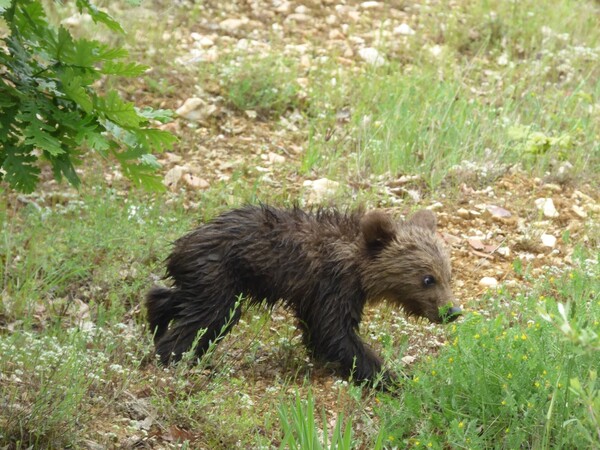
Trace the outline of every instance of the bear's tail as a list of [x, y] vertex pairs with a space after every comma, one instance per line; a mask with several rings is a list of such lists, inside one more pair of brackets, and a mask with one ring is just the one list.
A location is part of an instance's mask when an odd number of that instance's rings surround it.
[[154, 334], [154, 342], [157, 343], [166, 332], [170, 322], [174, 319], [177, 312], [176, 303], [173, 298], [173, 290], [168, 288], [155, 286], [147, 294], [146, 299], [147, 319], [149, 323], [150, 329]]

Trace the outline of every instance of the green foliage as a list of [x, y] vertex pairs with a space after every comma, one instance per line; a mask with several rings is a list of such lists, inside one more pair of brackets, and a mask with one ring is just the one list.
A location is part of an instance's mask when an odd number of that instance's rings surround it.
[[300, 89], [296, 81], [298, 69], [294, 64], [280, 57], [268, 56], [264, 57], [251, 57], [246, 59], [234, 60], [220, 69], [219, 77], [223, 85], [225, 96], [234, 107], [242, 111], [253, 110], [262, 117], [278, 116], [288, 110], [298, 106], [299, 102], [298, 94]]
[[[315, 415], [315, 406], [313, 394], [309, 391], [304, 402], [297, 392], [295, 402], [290, 406], [283, 404], [279, 406], [279, 414], [284, 437], [279, 448], [296, 449], [331, 449], [348, 450], [353, 448], [352, 433], [352, 422], [348, 419], [345, 426], [343, 413], [339, 413], [329, 441], [328, 422], [324, 409], [322, 413], [321, 429], [318, 428]], [[378, 450], [382, 448], [381, 433], [372, 449]]]
[[[0, 49], [0, 66], [2, 70], [0, 81], [0, 180], [5, 180], [15, 189], [26, 192], [34, 191], [45, 160], [49, 163], [57, 180], [65, 179], [75, 186], [81, 184], [74, 167], [81, 163], [85, 155], [81, 150], [87, 148], [105, 157], [114, 157], [121, 165], [124, 173], [135, 183], [158, 190], [162, 186], [153, 172], [159, 166], [151, 152], [159, 152], [173, 145], [175, 137], [166, 132], [151, 128], [152, 121], [168, 121], [170, 116], [168, 111], [139, 110], [131, 103], [125, 101], [113, 90], [102, 96], [92, 86], [103, 77], [112, 75], [131, 77], [140, 76], [147, 68], [141, 65], [122, 61], [128, 54], [126, 50], [112, 47], [94, 40], [76, 39], [62, 26], [57, 29], [47, 21], [41, 2], [37, 0], [22, 0], [9, 2], [5, 0], [0, 5], [0, 11], [10, 30]], [[99, 10], [88, 0], [77, 0], [78, 11], [90, 14], [94, 21], [104, 24], [112, 31], [123, 33], [121, 26], [105, 12]]]
[[600, 403], [597, 378], [598, 334], [600, 329], [599, 272], [597, 261], [586, 255], [579, 255], [574, 270], [541, 280], [533, 293], [515, 295], [501, 291], [491, 299], [490, 315], [474, 312], [452, 327], [448, 345], [434, 358], [428, 359], [416, 369], [413, 379], [400, 391], [400, 400], [389, 400], [386, 427], [392, 440], [419, 448], [577, 448], [584, 442], [592, 446], [599, 435]]
[[564, 133], [557, 137], [550, 136], [538, 131], [532, 131], [531, 127], [519, 125], [508, 128], [508, 137], [515, 141], [519, 151], [526, 157], [533, 158], [546, 154], [551, 151], [556, 152], [559, 159], [565, 159], [569, 151], [573, 150], [573, 139], [569, 134]]

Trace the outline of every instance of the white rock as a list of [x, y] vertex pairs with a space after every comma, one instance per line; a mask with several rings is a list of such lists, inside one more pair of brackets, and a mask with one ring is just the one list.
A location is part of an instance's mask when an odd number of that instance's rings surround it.
[[300, 5], [294, 9], [295, 13], [302, 14], [306, 14], [310, 11], [309, 10], [305, 5]]
[[206, 106], [206, 102], [200, 98], [193, 97], [185, 100], [185, 102], [176, 110], [176, 114], [183, 117], [187, 118], [187, 115], [199, 108]]
[[332, 40], [343, 40], [345, 37], [341, 30], [337, 29], [332, 29], [329, 33], [329, 39]]
[[554, 205], [552, 198], [540, 198], [535, 200], [535, 204], [538, 209], [542, 211], [544, 216], [550, 218], [554, 218], [560, 216]]
[[92, 23], [92, 16], [86, 13], [82, 14], [77, 13], [73, 15], [62, 20], [61, 24], [67, 27], [78, 27], [87, 25]]
[[203, 36], [197, 41], [200, 46], [205, 48], [214, 46], [215, 43], [213, 39], [207, 36]]
[[443, 204], [439, 202], [436, 202], [431, 205], [426, 207], [426, 209], [431, 210], [438, 210], [443, 208]]
[[164, 184], [172, 191], [176, 189], [179, 182], [182, 177], [185, 169], [181, 166], [175, 166], [169, 170], [165, 175], [163, 180], [163, 184]]
[[379, 67], [385, 64], [385, 58], [381, 55], [377, 49], [370, 47], [362, 48], [358, 51], [360, 57], [369, 64], [376, 67]]
[[211, 186], [210, 185], [208, 181], [204, 179], [190, 173], [187, 173], [182, 177], [184, 182], [190, 187], [196, 189], [206, 189]]
[[416, 357], [409, 355], [407, 355], [403, 357], [402, 356], [401, 360], [403, 363], [404, 364], [408, 364], [406, 365], [413, 363], [416, 359]]
[[181, 107], [176, 110], [177, 115], [188, 120], [195, 121], [199, 121], [204, 120], [210, 116], [215, 114], [218, 110], [217, 105], [210, 105], [200, 98], [193, 97], [187, 99]]
[[272, 163], [273, 164], [280, 164], [285, 162], [286, 160], [287, 159], [283, 156], [276, 153], [270, 152], [268, 154], [268, 161]]
[[581, 207], [577, 205], [572, 205], [572, 207], [571, 208], [574, 213], [581, 218], [587, 218], [588, 215], [587, 214], [585, 210]]
[[547, 247], [554, 248], [558, 239], [554, 236], [549, 234], [542, 234], [541, 237], [542, 244]]
[[439, 45], [435, 45], [431, 47], [430, 46], [429, 50], [431, 54], [435, 57], [439, 57], [442, 54], [443, 50], [441, 46]]
[[480, 280], [479, 285], [484, 286], [482, 287], [494, 288], [498, 286], [498, 282], [496, 278], [492, 277], [484, 277]]
[[506, 246], [504, 246], [496, 249], [496, 253], [497, 253], [505, 257], [511, 256], [510, 255], [510, 248]]
[[308, 200], [309, 203], [318, 203], [330, 196], [336, 193], [340, 183], [324, 178], [312, 181], [308, 180], [303, 183], [303, 186], [310, 187], [310, 192]]
[[229, 18], [220, 22], [219, 25], [221, 28], [227, 31], [235, 31], [245, 24], [249, 22], [247, 18], [241, 19]]
[[359, 11], [349, 11], [347, 15], [348, 15], [349, 18], [356, 22], [360, 20], [361, 15]]
[[421, 195], [419, 191], [414, 189], [406, 189], [406, 194], [416, 203], [420, 202], [421, 198]]
[[287, 1], [284, 1], [275, 8], [275, 11], [281, 13], [287, 13], [289, 12], [291, 7], [291, 3]]
[[393, 34], [398, 35], [404, 35], [406, 36], [411, 35], [415, 35], [415, 31], [407, 24], [406, 23], [402, 23], [402, 24], [398, 26], [393, 29]]
[[459, 208], [456, 212], [457, 215], [462, 218], [467, 219], [468, 219], [472, 217], [470, 211], [467, 210], [463, 208]]
[[511, 217], [512, 214], [507, 210], [498, 206], [494, 205], [488, 205], [487, 204], [486, 209], [493, 217], [500, 218], [507, 218]]
[[509, 61], [508, 59], [508, 55], [505, 53], [504, 53], [498, 57], [497, 61], [498, 65], [502, 66], [506, 66], [507, 65]]
[[373, 1], [367, 1], [365, 2], [364, 2], [359, 5], [361, 9], [379, 9], [383, 7], [383, 5], [381, 2]]
[[287, 16], [284, 22], [292, 22], [305, 23], [313, 20], [313, 17], [307, 14], [298, 13], [294, 13]]

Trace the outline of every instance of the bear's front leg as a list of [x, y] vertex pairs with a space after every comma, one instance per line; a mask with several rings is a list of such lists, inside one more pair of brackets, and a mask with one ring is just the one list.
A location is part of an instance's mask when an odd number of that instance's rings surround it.
[[[309, 327], [305, 332], [305, 341], [315, 358], [334, 363], [339, 367], [339, 371], [342, 376], [350, 377], [357, 382], [367, 381], [372, 383], [376, 380], [382, 369], [382, 361], [376, 353], [362, 341], [353, 329], [337, 330], [333, 327], [322, 329]], [[384, 372], [382, 378], [384, 382], [391, 381], [392, 375]]]
[[[348, 334], [345, 339], [340, 342], [341, 346], [338, 355], [342, 373], [346, 376], [350, 376], [358, 382], [368, 381], [371, 383], [375, 381], [382, 369], [382, 362], [379, 356], [369, 346], [368, 347], [352, 329]], [[383, 379], [387, 378], [386, 372], [383, 372]]]

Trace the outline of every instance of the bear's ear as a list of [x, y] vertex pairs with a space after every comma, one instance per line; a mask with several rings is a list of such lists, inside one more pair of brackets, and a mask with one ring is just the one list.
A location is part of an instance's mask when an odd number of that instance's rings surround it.
[[429, 210], [420, 210], [416, 212], [407, 220], [406, 224], [409, 225], [421, 227], [429, 230], [432, 232], [436, 232], [437, 220], [435, 214]]
[[362, 218], [360, 222], [360, 227], [366, 242], [369, 247], [376, 248], [382, 247], [394, 238], [396, 234], [396, 224], [390, 216], [382, 211], [375, 210], [367, 213]]

